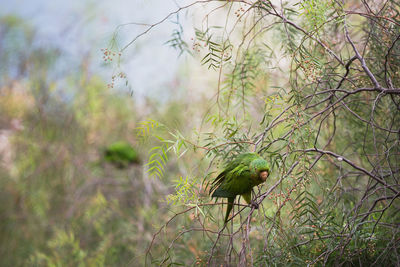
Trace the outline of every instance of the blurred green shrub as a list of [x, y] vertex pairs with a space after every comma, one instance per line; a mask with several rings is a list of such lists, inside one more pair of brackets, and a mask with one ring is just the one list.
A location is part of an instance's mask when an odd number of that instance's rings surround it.
[[104, 159], [108, 162], [112, 163], [113, 164], [119, 168], [126, 168], [129, 164], [138, 163], [139, 163], [139, 159], [138, 152], [129, 144], [123, 141], [118, 141], [114, 143], [113, 143], [106, 148], [104, 152]]

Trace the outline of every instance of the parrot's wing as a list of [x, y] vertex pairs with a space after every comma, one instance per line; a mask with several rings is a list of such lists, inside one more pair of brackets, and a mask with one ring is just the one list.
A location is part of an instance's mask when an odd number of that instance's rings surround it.
[[246, 177], [249, 170], [249, 166], [251, 161], [259, 157], [254, 153], [245, 153], [239, 155], [233, 160], [226, 164], [224, 171], [220, 173], [217, 177], [212, 183], [210, 190], [210, 192], [214, 192], [211, 197], [231, 197], [237, 195], [236, 191], [240, 192], [242, 187], [247, 185], [248, 182], [247, 179], [237, 179], [240, 177]]
[[[217, 176], [217, 177], [212, 183], [210, 190], [210, 194], [213, 191], [223, 183], [225, 179], [225, 176], [227, 172], [227, 170], [226, 170], [222, 172]], [[213, 196], [211, 197], [214, 197], [214, 193]]]
[[212, 197], [217, 197], [228, 198], [232, 198], [233, 196], [233, 199], [236, 195], [220, 187], [219, 187], [213, 192]]

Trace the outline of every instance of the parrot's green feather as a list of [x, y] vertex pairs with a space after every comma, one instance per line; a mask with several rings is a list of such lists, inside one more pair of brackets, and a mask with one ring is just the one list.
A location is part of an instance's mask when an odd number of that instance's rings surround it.
[[235, 197], [236, 195], [227, 191], [222, 188], [218, 188], [213, 192], [212, 197], [219, 197], [226, 198]]
[[251, 193], [253, 187], [260, 184], [266, 180], [262, 181], [260, 174], [265, 171], [269, 172], [269, 168], [267, 162], [256, 153], [244, 153], [238, 155], [235, 159], [229, 162], [225, 165], [225, 169], [221, 172], [213, 182], [211, 187], [212, 197], [217, 197], [228, 198], [228, 206], [225, 220], [225, 224], [232, 209], [234, 200], [237, 195], [242, 195], [246, 202], [250, 204], [251, 202]]
[[250, 204], [251, 202], [251, 190], [250, 192], [243, 194], [242, 195], [242, 196], [247, 203]]

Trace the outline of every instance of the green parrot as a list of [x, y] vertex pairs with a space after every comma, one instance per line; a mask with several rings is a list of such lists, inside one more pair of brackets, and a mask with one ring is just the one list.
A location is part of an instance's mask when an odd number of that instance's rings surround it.
[[251, 198], [252, 188], [255, 186], [265, 182], [270, 172], [267, 162], [256, 153], [244, 153], [239, 155], [233, 160], [226, 163], [224, 171], [221, 172], [213, 182], [211, 188], [210, 193], [213, 192], [212, 197], [228, 198], [228, 205], [224, 222], [227, 223], [229, 215], [233, 207], [234, 201], [237, 195], [241, 195], [249, 205], [251, 204], [252, 196]]
[[104, 152], [104, 156], [105, 160], [111, 163], [120, 168], [122, 168], [126, 167], [130, 164], [139, 162], [139, 159], [137, 151], [129, 144], [125, 142], [119, 141], [110, 145], [106, 148]]

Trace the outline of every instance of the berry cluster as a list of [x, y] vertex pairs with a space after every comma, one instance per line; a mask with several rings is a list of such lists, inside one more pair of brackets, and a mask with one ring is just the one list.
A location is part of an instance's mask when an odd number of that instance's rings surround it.
[[[191, 38], [192, 42], [193, 40], [192, 50], [199, 52], [200, 52], [201, 44], [198, 42], [194, 41], [194, 38]], [[204, 48], [207, 44], [208, 43], [204, 43]]]
[[315, 63], [311, 60], [306, 60], [302, 62], [300, 66], [304, 73], [306, 78], [312, 82], [316, 82], [318, 78], [320, 75], [321, 71]]
[[[107, 48], [103, 49], [100, 50], [103, 52], [103, 59], [105, 62], [109, 62], [113, 61], [113, 59], [117, 54], [117, 53], [112, 51]], [[118, 56], [121, 56], [121, 52], [118, 52]]]
[[240, 7], [239, 9], [234, 12], [235, 15], [237, 15], [235, 16], [239, 18], [242, 14], [243, 13], [246, 11], [242, 8], [244, 7]]
[[118, 79], [126, 79], [127, 77], [125, 73], [124, 72], [120, 72], [117, 74], [112, 76], [112, 82], [108, 84], [107, 85], [108, 88], [114, 88], [114, 84], [117, 78]]
[[232, 50], [233, 50], [232, 46], [230, 46], [226, 49], [224, 49], [223, 54], [223, 58], [225, 61], [230, 59], [232, 55]]

